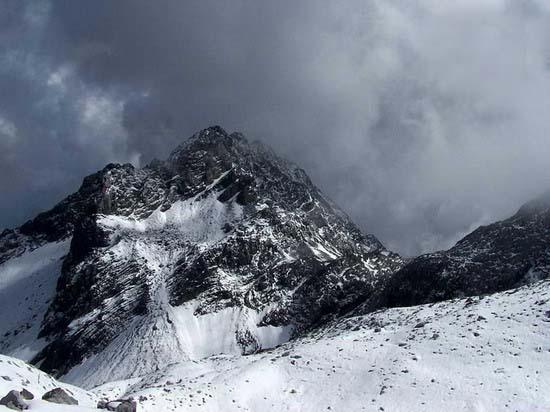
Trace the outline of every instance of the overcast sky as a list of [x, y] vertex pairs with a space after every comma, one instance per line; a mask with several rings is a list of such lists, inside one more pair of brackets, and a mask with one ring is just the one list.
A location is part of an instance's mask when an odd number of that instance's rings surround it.
[[389, 247], [407, 255], [448, 247], [473, 228], [510, 215], [525, 201], [550, 188], [550, 3], [544, 0], [362, 0], [358, 1], [280, 0], [275, 1], [85, 0], [47, 1], [0, 0], [0, 227], [15, 227], [78, 188], [83, 177], [114, 161], [143, 165], [153, 157], [163, 158], [178, 143], [199, 129], [215, 124], [265, 142], [307, 170], [315, 183], [339, 204], [363, 230], [379, 237]]

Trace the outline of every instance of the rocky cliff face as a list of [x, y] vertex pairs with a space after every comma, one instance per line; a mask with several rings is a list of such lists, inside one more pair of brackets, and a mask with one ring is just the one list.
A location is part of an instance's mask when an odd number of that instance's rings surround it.
[[388, 278], [388, 282], [368, 305], [367, 310], [385, 306], [407, 306], [445, 300], [458, 297], [492, 293], [516, 287], [542, 279], [550, 277], [550, 192], [526, 204], [511, 218], [477, 229], [458, 242], [455, 246], [447, 251], [428, 254], [415, 258], [392, 276]]
[[262, 144], [248, 142], [240, 133], [229, 134], [219, 127], [213, 127], [196, 134], [178, 148], [164, 161], [156, 161], [141, 170], [129, 165], [111, 165], [85, 179], [80, 189], [51, 210], [13, 231], [5, 231], [0, 239], [0, 262], [28, 253], [47, 244], [71, 238], [70, 249], [63, 262], [55, 293], [39, 330], [40, 349], [33, 359], [45, 370], [86, 385], [147, 373], [175, 360], [198, 358], [222, 352], [250, 353], [277, 344], [354, 307], [375, 291], [380, 281], [403, 265], [399, 256], [388, 251], [372, 236], [362, 234], [344, 214], [313, 185], [303, 170], [281, 159]]

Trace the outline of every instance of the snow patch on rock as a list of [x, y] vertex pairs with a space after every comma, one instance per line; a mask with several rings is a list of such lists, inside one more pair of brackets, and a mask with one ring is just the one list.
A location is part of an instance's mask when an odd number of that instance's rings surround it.
[[242, 216], [242, 207], [234, 202], [223, 203], [217, 200], [216, 194], [212, 193], [202, 199], [198, 196], [185, 200], [175, 202], [168, 210], [164, 211], [157, 209], [148, 217], [140, 220], [136, 218], [113, 215], [106, 215], [97, 220], [102, 225], [116, 229], [122, 233], [134, 232], [143, 233], [162, 230], [166, 228], [176, 229], [182, 237], [191, 242], [207, 244], [214, 243], [222, 239], [225, 235], [223, 228], [225, 224], [239, 221]]

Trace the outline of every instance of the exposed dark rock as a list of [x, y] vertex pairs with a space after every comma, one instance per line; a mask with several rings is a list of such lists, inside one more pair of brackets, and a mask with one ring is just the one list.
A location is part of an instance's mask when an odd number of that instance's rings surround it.
[[22, 397], [26, 400], [30, 400], [34, 399], [34, 394], [31, 393], [31, 392], [24, 388], [21, 392], [20, 391]]
[[78, 405], [78, 401], [69, 395], [64, 389], [60, 388], [56, 388], [45, 393], [42, 397], [43, 400], [53, 403], [71, 405]]
[[123, 400], [116, 408], [115, 412], [136, 412], [137, 409], [137, 405], [135, 401], [131, 400]]
[[29, 408], [29, 405], [25, 401], [21, 393], [15, 390], [10, 390], [7, 395], [0, 399], [0, 404], [10, 409], [15, 410], [25, 410]]
[[110, 402], [107, 400], [100, 400], [97, 405], [97, 409], [103, 409], [111, 411], [115, 411], [116, 407], [114, 406], [110, 406]]
[[109, 411], [120, 412], [136, 412], [137, 408], [137, 403], [132, 399], [124, 399], [120, 400], [116, 400], [112, 401], [104, 400], [100, 400], [97, 405], [97, 409], [104, 409]]

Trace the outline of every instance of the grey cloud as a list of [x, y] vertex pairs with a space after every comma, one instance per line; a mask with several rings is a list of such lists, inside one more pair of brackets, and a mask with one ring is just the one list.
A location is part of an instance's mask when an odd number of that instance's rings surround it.
[[0, 58], [18, 55], [18, 64], [0, 70], [0, 116], [17, 127], [18, 141], [2, 151], [2, 192], [11, 194], [0, 202], [1, 225], [13, 226], [75, 187], [82, 176], [109, 161], [147, 162], [153, 157], [162, 157], [183, 138], [212, 123], [269, 142], [275, 149], [303, 166], [318, 185], [341, 205], [363, 229], [380, 237], [387, 245], [408, 255], [449, 246], [473, 227], [511, 214], [522, 202], [550, 187], [548, 121], [549, 93], [549, 7], [541, 0], [466, 0], [453, 4], [436, 0], [355, 1], [334, 2], [172, 1], [105, 1], [83, 2], [57, 0], [37, 11], [35, 3], [8, 2], [12, 10], [0, 16], [0, 21], [13, 22], [0, 35], [8, 46]]

